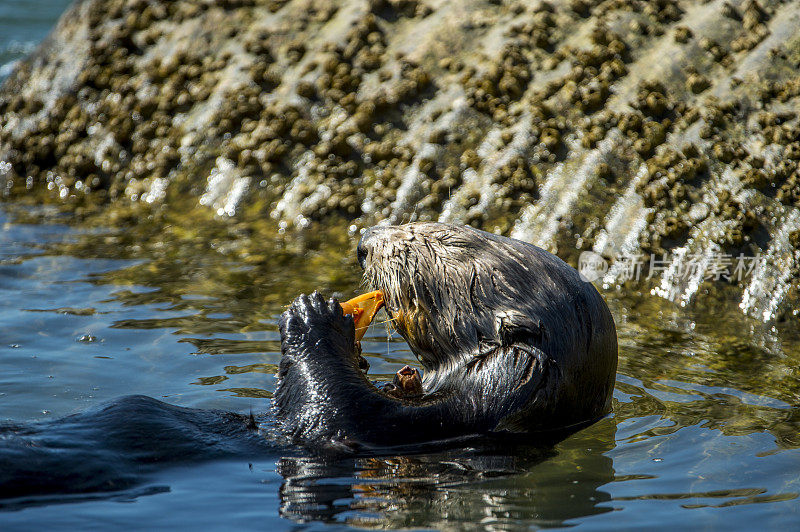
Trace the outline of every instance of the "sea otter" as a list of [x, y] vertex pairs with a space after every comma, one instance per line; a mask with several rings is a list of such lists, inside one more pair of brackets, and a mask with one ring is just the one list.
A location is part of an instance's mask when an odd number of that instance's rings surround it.
[[391, 394], [374, 386], [360, 368], [353, 317], [343, 313], [340, 303], [316, 293], [298, 297], [280, 319], [282, 354], [273, 406], [279, 427], [295, 442], [315, 445], [384, 446], [421, 443], [473, 435], [567, 431], [590, 423], [609, 413], [617, 363], [617, 339], [613, 318], [605, 302], [592, 285], [581, 280], [577, 271], [555, 256], [531, 244], [464, 226], [438, 223], [416, 223], [399, 226], [379, 226], [365, 231], [356, 249], [367, 285], [382, 292], [388, 314], [424, 369], [422, 395]]

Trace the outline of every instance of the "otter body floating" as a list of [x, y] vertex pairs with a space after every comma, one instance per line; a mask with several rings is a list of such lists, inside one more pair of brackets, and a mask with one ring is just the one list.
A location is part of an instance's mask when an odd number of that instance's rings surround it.
[[[375, 291], [341, 304], [317, 294], [299, 296], [281, 318], [282, 353], [274, 406], [279, 428], [297, 442], [311, 445], [332, 444], [379, 446], [413, 444], [458, 437], [502, 433], [528, 433], [532, 439], [545, 432], [568, 432], [603, 417], [610, 409], [617, 362], [617, 339], [613, 317], [599, 293], [562, 260], [531, 244], [462, 226], [434, 222], [372, 228], [363, 235], [356, 251], [367, 282]], [[377, 388], [366, 378], [357, 343], [382, 305], [426, 372], [418, 389], [419, 374], [407, 370], [393, 387]]]

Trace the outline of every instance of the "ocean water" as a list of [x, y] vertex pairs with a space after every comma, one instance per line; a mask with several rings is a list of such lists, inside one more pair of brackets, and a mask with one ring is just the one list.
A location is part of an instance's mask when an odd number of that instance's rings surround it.
[[[494, 449], [467, 448], [367, 458], [320, 459], [296, 449], [161, 464], [120, 489], [0, 500], [0, 526], [3, 530], [108, 528], [112, 526], [244, 528], [386, 528], [507, 529], [574, 526], [598, 530], [678, 527], [716, 529], [789, 528], [800, 518], [798, 352], [793, 336], [746, 321], [736, 314], [690, 314], [656, 298], [605, 293], [619, 327], [620, 355], [613, 414], [551, 448], [525, 447]], [[200, 211], [158, 222], [159, 231], [141, 222], [136, 229], [79, 224], [51, 211], [4, 204], [0, 214], [0, 419], [13, 424], [52, 420], [87, 411], [129, 394], [143, 394], [174, 405], [267, 415], [281, 351], [276, 318], [295, 294], [317, 290], [342, 296], [358, 291], [359, 273], [353, 254], [355, 238], [258, 232], [242, 235], [236, 223], [215, 220]], [[371, 327], [363, 343], [372, 379], [388, 380], [401, 365], [416, 362], [405, 343], [380, 324]], [[238, 235], [239, 249], [226, 248]], [[0, 429], [0, 455], [6, 436]]]
[[30, 53], [35, 47], [49, 32], [59, 17], [70, 3], [68, 0], [0, 0], [0, 82], [10, 74], [16, 61]]
[[[605, 292], [619, 329], [620, 357], [613, 414], [551, 448], [457, 449], [382, 457], [323, 459], [295, 449], [179, 463], [165, 463], [142, 474], [132, 485], [83, 493], [0, 500], [0, 530], [152, 529], [161, 528], [329, 530], [351, 528], [504, 530], [573, 527], [590, 530], [647, 529], [791, 529], [800, 521], [800, 344], [795, 324], [757, 324], [726, 306], [685, 310], [647, 294]], [[143, 394], [177, 406], [220, 409], [244, 414], [268, 412], [280, 353], [277, 317], [296, 294], [315, 290], [346, 296], [359, 290], [359, 274], [354, 255], [355, 238], [337, 226], [310, 233], [280, 234], [268, 225], [243, 227], [235, 221], [217, 220], [202, 208], [141, 220], [136, 226], [78, 222], [53, 210], [0, 203], [0, 421], [19, 427], [85, 412], [129, 394]], [[6, 65], [24, 55], [46, 34], [68, 2], [0, 1], [0, 63]], [[401, 365], [416, 362], [405, 343], [379, 323], [368, 332], [363, 345], [373, 379], [388, 380]], [[0, 450], [8, 433], [0, 431]]]

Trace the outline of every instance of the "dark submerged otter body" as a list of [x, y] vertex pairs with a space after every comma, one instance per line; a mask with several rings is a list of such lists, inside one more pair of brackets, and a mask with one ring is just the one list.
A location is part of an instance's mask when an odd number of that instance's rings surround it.
[[298, 442], [340, 442], [382, 446], [417, 443], [478, 434], [503, 433], [533, 433], [578, 427], [600, 418], [609, 411], [617, 362], [617, 341], [613, 319], [604, 301], [591, 284], [582, 281], [576, 271], [557, 257], [530, 244], [467, 227], [435, 223], [421, 223], [395, 227], [375, 227], [364, 234], [357, 249], [367, 283], [384, 293], [387, 311], [424, 368], [423, 395], [409, 396], [387, 393], [373, 386], [359, 367], [352, 317], [343, 315], [339, 303], [316, 294], [298, 297], [281, 318], [282, 356], [274, 407], [280, 428]]

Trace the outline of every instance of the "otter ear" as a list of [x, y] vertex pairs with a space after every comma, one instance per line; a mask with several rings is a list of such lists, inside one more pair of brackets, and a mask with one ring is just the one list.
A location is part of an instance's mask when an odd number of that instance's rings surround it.
[[515, 310], [507, 310], [496, 313], [494, 322], [496, 337], [502, 346], [509, 346], [520, 343], [528, 344], [537, 343], [542, 338], [543, 332], [543, 327], [539, 319], [531, 317]]

